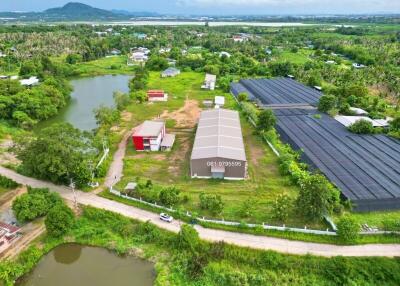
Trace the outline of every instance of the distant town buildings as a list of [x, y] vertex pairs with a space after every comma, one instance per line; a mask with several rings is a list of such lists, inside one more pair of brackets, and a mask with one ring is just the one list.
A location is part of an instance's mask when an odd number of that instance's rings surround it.
[[148, 55], [150, 52], [150, 50], [144, 47], [140, 47], [138, 48], [132, 48], [128, 59], [128, 65], [142, 64], [146, 62], [148, 59]]
[[39, 79], [35, 76], [31, 76], [30, 78], [26, 79], [24, 79], [20, 80], [20, 84], [23, 86], [25, 86], [29, 87], [34, 86], [39, 84]]
[[357, 69], [360, 69], [365, 68], [365, 65], [356, 63], [353, 63], [352, 66]]
[[224, 57], [224, 56], [228, 58], [232, 57], [231, 56], [231, 54], [227, 52], [223, 51], [222, 52], [221, 51], [219, 55], [220, 57]]
[[111, 50], [110, 53], [111, 55], [116, 56], [121, 54], [121, 51], [117, 49], [115, 49], [115, 48]]
[[168, 77], [174, 77], [180, 74], [181, 73], [179, 69], [172, 67], [170, 67], [168, 68], [161, 73], [161, 77], [165, 78]]
[[239, 33], [241, 34], [234, 35], [232, 38], [234, 42], [240, 43], [248, 41], [251, 37], [250, 35], [243, 33]]
[[135, 33], [132, 35], [138, 39], [144, 40], [147, 39], [148, 35], [147, 37], [147, 34], [143, 33]]
[[165, 54], [170, 52], [171, 50], [171, 48], [167, 47], [163, 47], [159, 49], [159, 53], [161, 54]]

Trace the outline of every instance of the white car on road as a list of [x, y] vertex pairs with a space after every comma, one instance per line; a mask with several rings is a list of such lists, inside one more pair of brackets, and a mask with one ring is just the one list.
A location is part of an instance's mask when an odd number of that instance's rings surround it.
[[171, 222], [173, 221], [173, 217], [167, 214], [163, 213], [160, 214], [160, 219], [166, 222], [172, 223]]

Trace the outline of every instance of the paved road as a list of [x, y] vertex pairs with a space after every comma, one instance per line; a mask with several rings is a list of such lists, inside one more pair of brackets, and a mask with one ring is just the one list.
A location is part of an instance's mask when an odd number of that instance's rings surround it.
[[[350, 246], [341, 246], [297, 241], [238, 233], [204, 228], [200, 226], [195, 226], [201, 238], [210, 241], [223, 241], [240, 246], [249, 247], [257, 249], [272, 250], [284, 253], [297, 254], [310, 254], [329, 257], [338, 255], [345, 256], [382, 256], [389, 257], [400, 256], [400, 244], [377, 244]], [[94, 194], [76, 191], [78, 203], [115, 212], [134, 219], [142, 221], [150, 221], [161, 228], [175, 232], [179, 232], [181, 221], [175, 221], [171, 224], [160, 221], [157, 214], [100, 197]], [[19, 183], [29, 185], [33, 187], [46, 187], [61, 194], [64, 199], [73, 200], [73, 195], [71, 190], [67, 187], [54, 185], [50, 183], [23, 176], [3, 167], [0, 167], [0, 174], [7, 177], [11, 178]]]

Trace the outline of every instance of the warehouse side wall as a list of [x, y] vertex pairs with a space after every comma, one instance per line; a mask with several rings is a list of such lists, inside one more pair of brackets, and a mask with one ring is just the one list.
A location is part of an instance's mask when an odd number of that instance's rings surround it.
[[236, 160], [220, 158], [208, 158], [204, 159], [192, 159], [190, 163], [191, 169], [191, 178], [212, 178], [211, 167], [225, 167], [225, 171], [224, 176], [225, 179], [244, 179], [246, 175], [246, 166], [247, 162], [245, 161]]

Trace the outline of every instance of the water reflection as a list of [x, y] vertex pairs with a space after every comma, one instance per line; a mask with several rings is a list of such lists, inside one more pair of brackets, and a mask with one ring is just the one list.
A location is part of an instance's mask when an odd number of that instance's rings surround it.
[[82, 252], [83, 246], [78, 244], [69, 244], [68, 247], [58, 247], [53, 250], [53, 255], [56, 262], [63, 264], [71, 264], [78, 260], [80, 257]]

